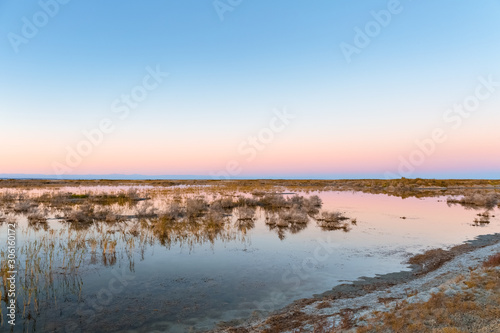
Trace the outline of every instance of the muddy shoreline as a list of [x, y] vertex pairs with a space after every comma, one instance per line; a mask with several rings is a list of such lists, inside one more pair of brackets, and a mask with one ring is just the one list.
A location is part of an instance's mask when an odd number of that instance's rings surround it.
[[361, 277], [357, 280], [350, 283], [339, 285], [321, 294], [313, 295], [316, 298], [331, 298], [331, 299], [361, 296], [373, 291], [413, 280], [418, 278], [423, 275], [433, 271], [440, 267], [446, 262], [451, 260], [457, 256], [474, 250], [480, 248], [500, 243], [500, 233], [494, 234], [482, 235], [473, 240], [466, 241], [462, 244], [455, 246], [448, 250], [443, 250], [440, 257], [430, 257], [422, 263], [410, 265], [410, 270], [390, 273], [373, 277]]

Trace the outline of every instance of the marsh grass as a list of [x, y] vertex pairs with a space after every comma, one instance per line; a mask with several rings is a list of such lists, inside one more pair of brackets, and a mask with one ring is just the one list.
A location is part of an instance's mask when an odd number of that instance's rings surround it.
[[465, 207], [474, 208], [485, 208], [489, 210], [493, 209], [499, 204], [500, 200], [500, 195], [495, 192], [473, 192], [475, 193], [465, 194], [462, 198], [458, 199], [451, 197], [447, 198], [447, 204], [459, 204]]
[[452, 259], [453, 259], [454, 255], [451, 251], [438, 248], [436, 249], [432, 249], [420, 254], [411, 257], [408, 261], [409, 264], [421, 266], [424, 272], [432, 271], [440, 267], [445, 263]]
[[27, 215], [27, 219], [30, 226], [35, 229], [39, 229], [48, 230], [49, 228], [48, 224], [47, 223], [47, 213], [38, 209], [36, 209]]
[[186, 203], [186, 209], [185, 211], [187, 218], [192, 219], [204, 216], [208, 209], [209, 205], [207, 201], [204, 197], [198, 197], [194, 198], [187, 198]]
[[317, 219], [319, 226], [324, 230], [343, 230], [347, 232], [351, 229], [350, 225], [347, 221], [351, 220], [351, 225], [357, 225], [357, 219], [351, 219], [343, 214], [342, 212], [334, 211], [336, 212], [323, 211]]
[[500, 253], [496, 253], [498, 254], [493, 255], [488, 258], [488, 260], [483, 263], [483, 267], [488, 268], [499, 266], [500, 266]]
[[37, 207], [37, 204], [34, 202], [30, 200], [24, 200], [16, 203], [13, 208], [13, 211], [17, 213], [28, 213], [32, 208]]

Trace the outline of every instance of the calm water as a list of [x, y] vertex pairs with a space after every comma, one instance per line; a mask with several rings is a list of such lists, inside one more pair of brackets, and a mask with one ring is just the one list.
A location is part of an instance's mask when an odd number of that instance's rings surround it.
[[[30, 331], [45, 332], [53, 330], [73, 332], [86, 331], [97, 332], [106, 331], [150, 332], [155, 330], [173, 332], [195, 332], [212, 328], [217, 322], [244, 318], [280, 308], [295, 300], [326, 291], [338, 284], [364, 276], [370, 276], [408, 269], [404, 262], [409, 255], [435, 247], [445, 247], [461, 243], [482, 234], [500, 232], [499, 211], [492, 211], [491, 224], [481, 227], [472, 225], [474, 218], [483, 210], [467, 210], [460, 206], [447, 206], [445, 197], [403, 199], [384, 195], [344, 192], [302, 193], [306, 197], [317, 193], [323, 201], [323, 210], [339, 210], [358, 221], [348, 233], [341, 230], [323, 231], [313, 220], [299, 229], [270, 228], [265, 222], [265, 213], [258, 208], [254, 223], [238, 223], [234, 217], [222, 230], [169, 230], [168, 237], [159, 237], [147, 231], [144, 227], [147, 222], [133, 219], [113, 225], [107, 224], [97, 225], [85, 230], [72, 230], [52, 212], [48, 230], [28, 228], [28, 220], [21, 214], [17, 215], [18, 249], [51, 234], [55, 243], [59, 245], [82, 234], [88, 244], [90, 239], [105, 239], [117, 242], [115, 255], [103, 254], [99, 247], [93, 255], [91, 250], [78, 248], [81, 263], [76, 274], [57, 274], [51, 283], [40, 287], [38, 308], [25, 320], [19, 311], [15, 331]], [[0, 228], [2, 245], [6, 242], [6, 222]], [[161, 197], [154, 197], [155, 207], [162, 207], [166, 204]], [[65, 267], [61, 257], [53, 259], [56, 266]], [[131, 214], [131, 208], [113, 208], [123, 210], [123, 215]], [[2, 301], [2, 313], [5, 318], [6, 308]], [[4, 321], [2, 329], [6, 330], [10, 328]], [[17, 253], [22, 260], [24, 253]]]

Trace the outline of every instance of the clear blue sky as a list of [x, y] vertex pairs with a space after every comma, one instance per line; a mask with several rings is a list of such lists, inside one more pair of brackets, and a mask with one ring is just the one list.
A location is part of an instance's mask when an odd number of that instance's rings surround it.
[[[340, 46], [345, 43], [355, 46], [355, 28], [365, 29], [366, 24], [374, 20], [371, 11], [388, 10], [388, 1], [285, 1], [243, 0], [220, 17], [212, 1], [189, 0], [177, 1], [70, 1], [55, 8], [55, 0], [38, 2], [0, 1], [0, 173], [54, 173], [54, 164], [73, 174], [97, 173], [184, 174], [208, 174], [228, 171], [227, 162], [233, 160], [238, 163], [236, 176], [381, 177], [388, 172], [397, 173], [402, 158], [407, 159], [416, 148], [415, 140], [427, 139], [434, 128], [443, 128], [448, 138], [406, 176], [439, 177], [453, 175], [460, 177], [500, 177], [500, 158], [495, 156], [500, 138], [498, 133], [500, 88], [456, 129], [442, 119], [445, 111], [474, 93], [480, 76], [500, 78], [500, 1], [400, 1], [399, 10], [379, 32], [347, 62]], [[123, 120], [112, 112], [112, 103], [142, 82], [148, 68], [159, 67], [170, 74]], [[254, 154], [243, 154], [237, 149], [268, 126], [274, 116], [273, 109], [286, 108], [296, 117]], [[68, 148], [75, 149], [84, 138], [82, 131], [95, 128], [103, 118], [110, 118], [115, 126], [90, 153], [72, 166], [66, 162]], [[22, 34], [27, 22], [34, 24], [42, 22], [37, 32], [27, 38]], [[53, 16], [40, 14], [43, 6], [53, 11]]]

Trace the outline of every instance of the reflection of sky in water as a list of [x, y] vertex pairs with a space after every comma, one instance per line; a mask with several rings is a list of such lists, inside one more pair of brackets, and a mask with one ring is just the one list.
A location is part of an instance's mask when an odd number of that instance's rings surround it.
[[[402, 263], [409, 253], [415, 253], [431, 247], [442, 247], [460, 243], [481, 234], [500, 232], [500, 222], [498, 217], [493, 218], [487, 227], [471, 227], [474, 217], [483, 210], [467, 210], [460, 206], [447, 206], [445, 198], [402, 198], [371, 194], [344, 192], [323, 192], [318, 194], [323, 200], [323, 209], [344, 211], [346, 215], [358, 219], [350, 232], [336, 231], [324, 232], [311, 220], [306, 229], [294, 234], [286, 232], [283, 240], [264, 223], [264, 212], [257, 211], [255, 227], [229, 241], [216, 240], [214, 244], [207, 243], [191, 247], [174, 243], [169, 249], [156, 243], [144, 247], [144, 252], [136, 248], [133, 254], [135, 270], [125, 289], [114, 296], [84, 327], [93, 330], [109, 330], [136, 327], [140, 332], [154, 329], [184, 332], [188, 327], [209, 328], [217, 321], [248, 317], [256, 310], [271, 310], [280, 308], [294, 300], [323, 292], [345, 280], [402, 270], [407, 267]], [[82, 270], [84, 309], [89, 310], [91, 302], [113, 277], [112, 270], [129, 269], [128, 258], [118, 251], [116, 264], [112, 267], [89, 265]], [[49, 314], [47, 321], [64, 321], [78, 313], [75, 298], [67, 297], [60, 315]], [[1, 241], [6, 241], [5, 224], [1, 229]], [[53, 219], [50, 223], [56, 230], [62, 226]], [[40, 322], [37, 327], [51, 328], [48, 324]], [[161, 198], [154, 205], [162, 207]], [[36, 233], [30, 232], [30, 238], [35, 239]]]

